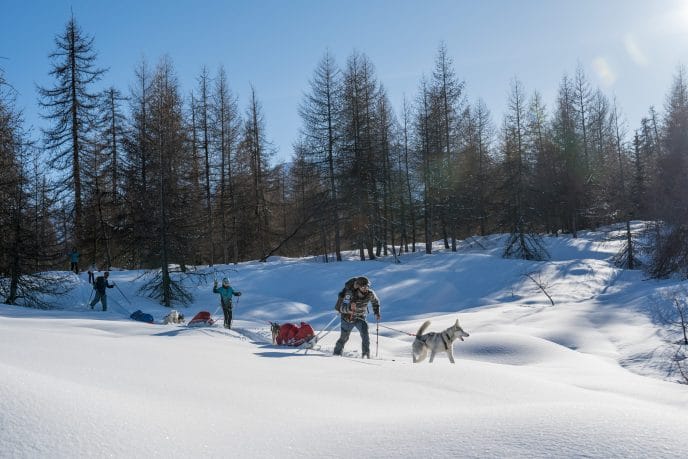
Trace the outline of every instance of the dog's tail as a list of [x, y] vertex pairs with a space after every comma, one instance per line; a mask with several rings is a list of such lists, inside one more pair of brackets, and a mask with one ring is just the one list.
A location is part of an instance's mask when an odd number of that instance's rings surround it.
[[423, 323], [416, 334], [416, 338], [420, 338], [420, 337], [429, 326], [431, 322], [428, 320]]

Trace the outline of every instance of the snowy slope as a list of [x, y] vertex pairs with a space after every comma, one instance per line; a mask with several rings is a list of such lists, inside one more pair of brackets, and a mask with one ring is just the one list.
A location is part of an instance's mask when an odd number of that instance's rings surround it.
[[[667, 335], [652, 319], [652, 311], [683, 283], [645, 280], [643, 273], [619, 270], [609, 262], [619, 246], [607, 233], [588, 233], [576, 240], [566, 237], [548, 238], [549, 263], [501, 259], [499, 236], [463, 244], [458, 253], [443, 251], [402, 255], [400, 265], [389, 259], [322, 264], [313, 259], [274, 259], [269, 262], [207, 268], [207, 281], [193, 286], [195, 302], [181, 311], [189, 318], [199, 310], [215, 311], [219, 300], [210, 292], [212, 278], [229, 274], [235, 288], [244, 292], [235, 310], [235, 329], [149, 325], [128, 320], [128, 313], [139, 308], [160, 320], [168, 310], [136, 294], [142, 281], [139, 272], [114, 271], [111, 276], [121, 290], [108, 290], [111, 311], [105, 313], [84, 308], [91, 291], [83, 276], [69, 296], [58, 299], [60, 310], [43, 311], [0, 305], [0, 457], [447, 457], [682, 457], [688, 449], [688, 400], [685, 387], [667, 376]], [[350, 275], [368, 275], [383, 305], [376, 360], [351, 358], [360, 353], [360, 338], [355, 330], [345, 349], [349, 359], [330, 355], [338, 334], [337, 327], [320, 341], [319, 350], [305, 351], [271, 345], [267, 321], [309, 321], [318, 331], [331, 321], [337, 291]], [[411, 337], [426, 318], [432, 321], [431, 330], [440, 331], [458, 319], [471, 336], [454, 344], [456, 365], [440, 354], [433, 363], [411, 364]], [[528, 274], [540, 282], [556, 303], [552, 305]], [[377, 351], [374, 320], [371, 329], [372, 351]]]

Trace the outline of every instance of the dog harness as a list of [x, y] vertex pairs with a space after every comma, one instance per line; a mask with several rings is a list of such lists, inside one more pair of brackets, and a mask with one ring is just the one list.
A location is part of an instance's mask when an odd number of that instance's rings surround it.
[[[446, 332], [441, 332], [440, 337], [444, 345], [444, 350], [448, 350], [452, 345], [451, 340], [449, 336]], [[437, 334], [435, 333], [427, 333], [429, 334], [423, 336], [422, 338], [418, 338], [418, 340], [425, 344], [427, 344], [427, 340], [431, 337]]]

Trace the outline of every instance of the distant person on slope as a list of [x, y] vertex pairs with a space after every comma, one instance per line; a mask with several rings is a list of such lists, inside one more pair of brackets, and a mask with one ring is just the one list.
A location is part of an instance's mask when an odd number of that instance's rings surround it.
[[89, 267], [88, 272], [88, 280], [89, 284], [93, 284], [95, 281], [95, 273], [96, 269], [95, 264], [93, 264]]
[[107, 270], [103, 275], [96, 277], [93, 287], [96, 291], [95, 296], [90, 305], [91, 309], [94, 309], [95, 304], [100, 300], [102, 304], [102, 311], [107, 311], [107, 299], [106, 288], [113, 288], [116, 284], [108, 282], [109, 273]]
[[374, 314], [378, 322], [380, 319], [380, 306], [379, 299], [371, 288], [368, 278], [363, 276], [350, 279], [346, 282], [343, 290], [339, 293], [337, 302], [335, 308], [341, 315], [341, 334], [334, 348], [334, 355], [342, 355], [343, 348], [349, 338], [350, 334], [354, 327], [358, 329], [362, 339], [362, 357], [370, 358], [370, 343], [368, 325], [366, 318], [368, 310], [368, 303], [372, 304]]
[[234, 290], [230, 285], [228, 277], [224, 277], [222, 280], [222, 286], [218, 288], [217, 280], [214, 280], [213, 293], [217, 293], [220, 294], [221, 305], [224, 315], [224, 328], [231, 329], [233, 303], [232, 302], [233, 296], [241, 296], [241, 292]]
[[78, 261], [79, 263], [80, 254], [75, 247], [74, 247], [70, 253], [68, 255], [70, 259], [70, 270], [74, 272], [74, 273], [78, 275], [79, 274]]

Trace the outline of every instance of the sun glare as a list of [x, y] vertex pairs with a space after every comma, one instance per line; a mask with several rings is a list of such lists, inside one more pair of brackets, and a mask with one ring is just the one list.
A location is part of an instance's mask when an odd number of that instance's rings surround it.
[[672, 13], [670, 13], [670, 20], [675, 27], [680, 28], [685, 30], [688, 25], [688, 0], [684, 0], [680, 2], [680, 6]]

